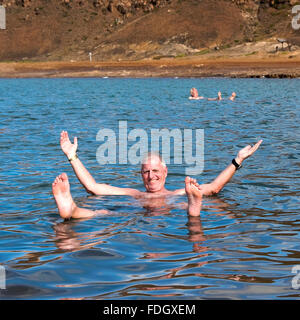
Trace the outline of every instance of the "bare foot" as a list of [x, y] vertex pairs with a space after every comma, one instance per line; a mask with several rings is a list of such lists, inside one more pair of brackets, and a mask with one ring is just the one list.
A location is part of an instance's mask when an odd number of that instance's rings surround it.
[[191, 216], [199, 216], [200, 214], [202, 203], [202, 192], [200, 186], [195, 179], [189, 178], [191, 177], [186, 177], [185, 180], [185, 189], [188, 199], [188, 214]]
[[76, 205], [73, 200], [70, 191], [70, 187], [67, 175], [66, 173], [62, 173], [61, 175], [57, 176], [55, 180], [52, 185], [52, 189], [53, 195], [56, 201], [60, 216], [65, 219], [68, 219], [72, 217], [72, 213], [76, 207]]

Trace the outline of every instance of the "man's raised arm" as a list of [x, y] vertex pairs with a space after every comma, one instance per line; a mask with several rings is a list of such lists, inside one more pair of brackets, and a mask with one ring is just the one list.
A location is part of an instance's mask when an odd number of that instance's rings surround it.
[[98, 184], [92, 176], [79, 159], [77, 153], [76, 153], [78, 145], [77, 137], [74, 138], [74, 143], [71, 143], [67, 131], [62, 131], [60, 138], [60, 145], [62, 150], [67, 157], [76, 175], [80, 182], [86, 190], [88, 192], [92, 194], [99, 195], [121, 195], [138, 196], [139, 192], [138, 190], [129, 188], [124, 188], [114, 187], [107, 184]]
[[231, 164], [227, 166], [227, 168], [220, 173], [211, 183], [201, 185], [201, 188], [203, 192], [203, 195], [211, 195], [219, 193], [228, 182], [229, 182], [236, 171], [242, 164], [244, 160], [245, 160], [253, 154], [259, 147], [263, 140], [259, 140], [254, 146], [249, 145], [239, 151], [236, 158], [233, 159]]

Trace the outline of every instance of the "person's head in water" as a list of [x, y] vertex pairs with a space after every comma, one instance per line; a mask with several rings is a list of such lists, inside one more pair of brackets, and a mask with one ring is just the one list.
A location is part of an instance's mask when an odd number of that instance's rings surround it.
[[236, 97], [236, 93], [234, 92], [232, 92], [232, 94], [230, 98], [229, 99], [229, 100], [234, 101]]
[[198, 92], [196, 88], [192, 88], [190, 91], [190, 96], [194, 98], [197, 98], [198, 96]]
[[167, 175], [167, 167], [165, 163], [158, 153], [150, 152], [144, 157], [142, 162], [141, 169], [141, 173], [145, 188], [146, 188], [147, 192], [155, 193], [156, 192], [165, 190], [165, 187], [164, 187]]

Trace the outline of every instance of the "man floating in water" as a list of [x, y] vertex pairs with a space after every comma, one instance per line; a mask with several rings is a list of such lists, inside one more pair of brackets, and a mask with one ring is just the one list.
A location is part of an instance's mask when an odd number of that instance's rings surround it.
[[192, 88], [190, 91], [190, 95], [189, 99], [199, 100], [200, 99], [204, 99], [204, 98], [203, 96], [199, 96], [198, 91], [196, 88]]
[[[234, 174], [236, 170], [240, 168], [244, 160], [251, 156], [258, 148], [263, 140], [258, 141], [254, 146], [249, 145], [239, 151], [236, 157], [232, 161], [211, 183], [199, 185], [195, 179], [188, 177], [185, 178], [185, 188], [170, 191], [165, 188], [165, 184], [168, 170], [166, 165], [159, 155], [150, 152], [145, 158], [141, 166], [141, 175], [146, 191], [141, 191], [131, 188], [124, 188], [116, 187], [106, 184], [97, 183], [79, 159], [76, 152], [78, 144], [76, 136], [71, 144], [67, 131], [62, 131], [60, 139], [61, 149], [67, 157], [77, 177], [88, 193], [96, 195], [121, 195], [133, 197], [142, 201], [144, 206], [159, 206], [166, 197], [181, 195], [187, 195], [188, 203], [187, 211], [190, 216], [199, 216], [201, 208], [203, 196], [210, 196], [219, 193], [230, 180]], [[52, 185], [53, 194], [61, 217], [65, 219], [76, 218], [85, 218], [92, 217], [99, 214], [105, 214], [109, 212], [106, 210], [93, 211], [88, 209], [78, 207], [75, 203], [71, 195], [69, 182], [66, 174], [62, 172], [55, 180]]]

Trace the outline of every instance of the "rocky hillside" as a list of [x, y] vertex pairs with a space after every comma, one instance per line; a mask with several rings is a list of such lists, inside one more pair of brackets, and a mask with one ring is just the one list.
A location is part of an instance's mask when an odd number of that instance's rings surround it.
[[6, 7], [6, 30], [0, 30], [0, 61], [21, 60], [75, 60], [87, 60], [91, 51], [93, 61], [125, 59], [134, 60], [147, 58], [178, 57], [199, 54], [204, 54], [210, 49], [220, 50], [238, 45], [247, 42], [254, 42], [275, 36], [289, 38], [300, 45], [300, 30], [296, 31], [291, 28], [291, 7], [300, 2], [293, 0], [0, 0], [0, 4]]

